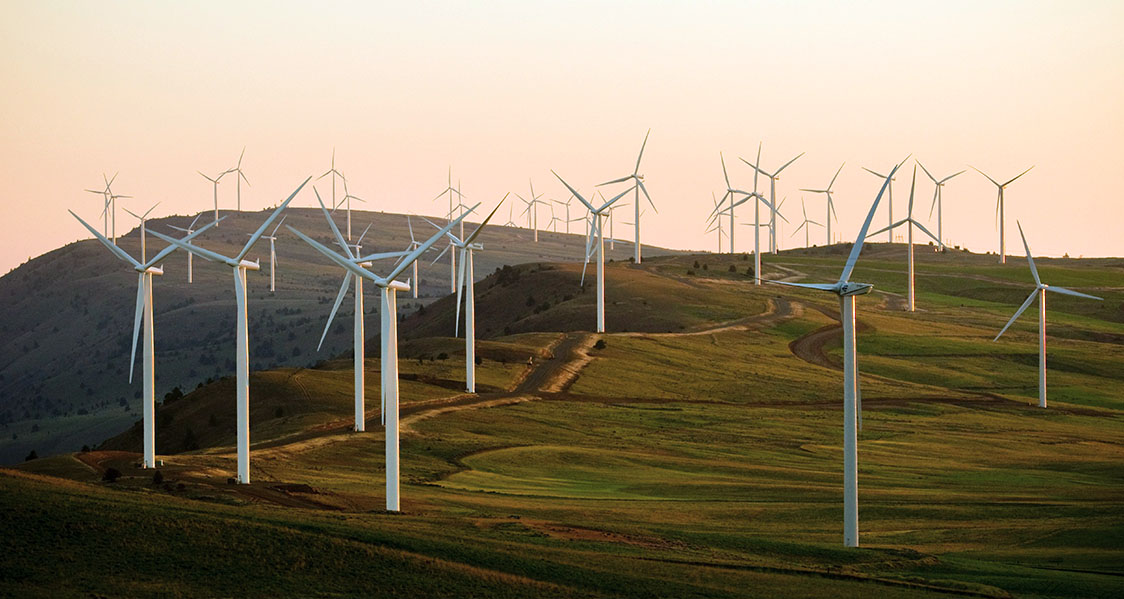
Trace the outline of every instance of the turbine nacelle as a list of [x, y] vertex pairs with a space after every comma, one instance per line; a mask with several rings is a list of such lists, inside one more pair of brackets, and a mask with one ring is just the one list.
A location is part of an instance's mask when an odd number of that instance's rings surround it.
[[405, 292], [410, 291], [411, 287], [409, 280], [405, 283], [395, 280], [393, 280], [380, 285], [378, 285], [388, 289]]
[[146, 268], [137, 268], [136, 270], [143, 273], [152, 275], [161, 276], [164, 274], [161, 267], [151, 266]]
[[245, 259], [240, 260], [236, 266], [243, 269], [248, 270], [256, 271], [260, 270], [260, 266], [259, 262], [252, 261]]
[[873, 284], [846, 282], [838, 285], [837, 292], [841, 297], [846, 296], [853, 296], [869, 294], [873, 289]]

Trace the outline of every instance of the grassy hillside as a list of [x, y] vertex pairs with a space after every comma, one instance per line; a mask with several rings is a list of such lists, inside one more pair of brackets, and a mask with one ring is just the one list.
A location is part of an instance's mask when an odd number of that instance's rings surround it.
[[[1021, 263], [997, 269], [991, 257], [962, 254], [926, 255], [919, 263], [919, 313], [904, 313], [898, 290], [905, 271], [901, 246], [876, 246], [865, 252], [854, 279], [878, 282], [880, 290], [857, 301], [864, 424], [859, 437], [860, 549], [842, 548], [841, 385], [836, 299], [779, 286], [753, 287], [742, 256], [671, 256], [609, 266], [608, 334], [582, 332], [593, 315], [588, 293], [563, 299], [581, 272], [566, 264], [528, 265], [491, 274], [480, 283], [481, 377], [481, 394], [462, 394], [463, 340], [449, 338], [452, 304], [442, 299], [406, 319], [403, 345], [402, 514], [384, 513], [383, 433], [377, 418], [377, 363], [368, 363], [369, 433], [350, 433], [350, 361], [258, 372], [252, 384], [252, 486], [226, 484], [234, 469], [232, 425], [221, 418], [196, 449], [163, 454], [162, 483], [137, 467], [139, 439], [129, 432], [94, 451], [35, 460], [0, 474], [3, 529], [20, 539], [14, 557], [0, 566], [0, 595], [157, 594], [173, 587], [181, 596], [356, 593], [350, 574], [366, 577], [399, 567], [402, 587], [369, 583], [363, 593], [495, 596], [851, 596], [1118, 597], [1124, 590], [1124, 359], [1119, 318], [1124, 292], [1112, 261], [1043, 261], [1043, 272], [1108, 300], [1094, 307], [1059, 301], [1049, 304], [1051, 408], [1036, 408], [1036, 307], [997, 344], [990, 340], [1029, 291]], [[211, 413], [233, 414], [233, 392], [222, 380], [161, 408], [171, 421], [158, 435], [174, 446], [186, 426], [205, 428]], [[836, 279], [844, 251], [832, 248], [766, 256], [765, 276], [808, 281]], [[61, 578], [48, 568], [64, 546], [82, 555]], [[109, 467], [123, 473], [116, 483], [101, 480]], [[119, 527], [98, 515], [124, 513]], [[245, 582], [259, 577], [271, 579], [259, 589]], [[535, 313], [526, 296], [549, 305]], [[147, 567], [120, 582], [136, 562]]]
[[[81, 241], [37, 257], [0, 278], [0, 299], [5, 307], [0, 322], [0, 434], [0, 463], [18, 462], [33, 448], [41, 455], [73, 450], [126, 428], [140, 414], [140, 365], [131, 384], [127, 373], [136, 293], [136, 274], [93, 239]], [[277, 234], [277, 292], [268, 291], [268, 243], [260, 243], [248, 257], [262, 262], [262, 271], [249, 273], [250, 368], [303, 367], [350, 350], [352, 300], [345, 300], [320, 352], [315, 349], [343, 276], [341, 271], [283, 228]], [[193, 285], [186, 284], [186, 254], [177, 251], [163, 263], [165, 275], [156, 279], [154, 289], [155, 318], [156, 382], [159, 398], [177, 386], [186, 392], [205, 382], [232, 375], [234, 367], [234, 301], [230, 268], [195, 259]], [[540, 232], [538, 245], [531, 242], [531, 232], [519, 228], [490, 227], [477, 239], [487, 247], [475, 257], [479, 277], [502, 265], [544, 260], [555, 262], [580, 259], [585, 249], [583, 236]], [[402, 250], [410, 241], [405, 215], [355, 211], [356, 234], [373, 223], [364, 245], [364, 252]], [[235, 254], [268, 213], [229, 213], [225, 221], [199, 238], [200, 245], [222, 253]], [[436, 250], [420, 265], [420, 299], [401, 296], [398, 306], [404, 315], [449, 293], [448, 257], [431, 266]], [[336, 245], [319, 209], [295, 208], [286, 211], [286, 223], [332, 246]], [[178, 216], [149, 220], [149, 229], [173, 234], [168, 225], [187, 227], [193, 216]], [[120, 247], [139, 257], [139, 228], [120, 237]], [[414, 231], [419, 238], [429, 234], [433, 227], [414, 217]], [[371, 315], [378, 313], [377, 295], [369, 294], [365, 307]], [[632, 247], [623, 244], [609, 256], [624, 259]], [[166, 245], [149, 236], [149, 256]], [[377, 318], [370, 318], [368, 331], [377, 336]], [[646, 252], [656, 256], [667, 251], [648, 247]]]

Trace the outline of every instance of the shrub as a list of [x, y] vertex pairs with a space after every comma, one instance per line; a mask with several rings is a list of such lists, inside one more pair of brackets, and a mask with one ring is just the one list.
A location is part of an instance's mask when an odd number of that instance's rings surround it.
[[26, 456], [25, 461], [29, 461], [34, 460], [38, 458], [37, 451], [33, 450]]
[[164, 476], [161, 471], [157, 470], [153, 475], [152, 482], [153, 485], [161, 485], [164, 481]]
[[107, 469], [103, 475], [102, 480], [111, 483], [115, 483], [121, 477], [122, 473], [115, 468], [111, 468], [113, 467]]
[[446, 360], [448, 359], [448, 355], [446, 352], [442, 352], [437, 355], [437, 359], [440, 360]]
[[735, 273], [737, 272], [737, 268], [736, 265], [732, 264], [730, 266], [729, 264], [728, 272]]
[[606, 348], [607, 346], [606, 342], [602, 339], [598, 339], [598, 341], [594, 344], [593, 348], [597, 350], [601, 350]]

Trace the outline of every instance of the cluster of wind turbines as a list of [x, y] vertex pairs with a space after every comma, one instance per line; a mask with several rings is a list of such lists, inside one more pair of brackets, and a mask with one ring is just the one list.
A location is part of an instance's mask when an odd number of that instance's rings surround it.
[[[380, 289], [381, 416], [386, 430], [386, 509], [397, 512], [400, 504], [396, 293], [412, 290], [417, 298], [418, 260], [446, 237], [449, 243], [434, 262], [449, 251], [456, 305], [455, 334], [459, 335], [462, 297], [465, 315], [466, 391], [475, 393], [475, 300], [473, 254], [484, 247], [476, 240], [509, 195], [505, 195], [470, 236], [464, 235], [464, 219], [480, 205], [467, 206], [459, 185], [453, 188], [450, 169], [447, 187], [435, 199], [448, 195], [449, 209], [445, 226], [429, 223], [438, 231], [424, 241], [418, 241], [408, 220], [411, 241], [407, 249], [363, 255], [361, 244], [371, 226], [352, 242], [350, 200], [344, 176], [334, 166], [334, 151], [331, 168], [320, 177], [332, 176], [333, 193], [330, 212], [314, 188], [317, 201], [340, 250], [333, 250], [291, 226], [285, 228], [345, 271], [344, 278], [320, 340], [319, 349], [345, 297], [354, 283], [354, 355], [355, 431], [365, 431], [365, 349], [363, 283], [367, 279]], [[217, 213], [217, 180], [232, 171], [244, 178], [239, 165], [212, 179], [216, 186], [216, 220], [196, 230], [197, 216], [178, 239], [153, 231], [153, 235], [170, 244], [150, 259], [146, 259], [145, 222], [152, 209], [137, 217], [141, 222], [141, 260], [131, 257], [109, 237], [111, 204], [119, 197], [110, 190], [113, 179], [105, 178], [105, 190], [92, 192], [104, 195], [105, 235], [71, 212], [75, 218], [118, 258], [130, 264], [139, 275], [129, 376], [131, 380], [142, 321], [144, 325], [143, 362], [144, 467], [155, 467], [155, 411], [152, 277], [164, 274], [160, 262], [178, 248], [187, 251], [190, 283], [192, 255], [232, 268], [237, 311], [236, 338], [237, 482], [249, 484], [249, 390], [247, 300], [247, 272], [261, 267], [245, 257], [260, 239], [270, 239], [271, 286], [274, 290], [275, 234], [283, 222], [282, 212], [312, 178], [308, 178], [269, 215], [235, 256], [226, 256], [199, 246], [194, 239], [221, 221]], [[914, 311], [913, 227], [917, 228], [942, 246], [940, 225], [942, 185], [963, 171], [938, 179], [919, 163], [914, 167], [906, 217], [895, 222], [890, 211], [888, 226], [868, 233], [884, 194], [891, 201], [892, 183], [909, 156], [884, 175], [867, 168], [883, 181], [853, 244], [838, 280], [830, 283], [769, 282], [831, 293], [839, 297], [844, 359], [844, 545], [858, 546], [857, 437], [861, 416], [855, 335], [855, 297], [871, 293], [873, 285], [850, 280], [865, 240], [900, 227], [907, 227], [909, 294], [909, 310]], [[760, 286], [760, 229], [768, 230], [769, 251], [776, 254], [778, 218], [787, 222], [779, 210], [784, 201], [776, 202], [776, 183], [781, 173], [804, 154], [799, 154], [771, 173], [760, 167], [761, 145], [755, 162], [740, 159], [754, 170], [754, 188], [750, 193], [732, 186], [723, 156], [719, 155], [727, 190], [721, 200], [714, 198], [710, 222], [728, 217], [730, 252], [734, 251], [735, 208], [754, 200], [755, 284]], [[634, 193], [636, 238], [634, 260], [640, 262], [640, 193], [655, 209], [639, 172], [647, 134], [632, 174], [597, 185], [630, 184], [612, 198], [594, 203], [555, 172], [551, 171], [569, 192], [565, 222], [568, 229], [570, 201], [575, 197], [588, 210], [585, 263], [596, 262], [596, 331], [605, 332], [604, 267], [605, 222], [624, 196]], [[998, 339], [1037, 297], [1040, 303], [1039, 405], [1046, 408], [1045, 291], [1092, 299], [1102, 298], [1042, 283], [1020, 224], [1019, 228], [1036, 288], [994, 339]], [[938, 235], [934, 235], [912, 216], [918, 165], [935, 184], [933, 205], [938, 215]], [[793, 235], [804, 229], [808, 244], [811, 226], [825, 226], [831, 243], [830, 225], [835, 212], [832, 192], [842, 164], [825, 189], [804, 189], [827, 197], [825, 223], [810, 220], [802, 200], [803, 221]], [[545, 203], [530, 184], [530, 200], [519, 196], [537, 240], [537, 205]], [[1002, 227], [1004, 189], [1029, 170], [1001, 184], [987, 176], [998, 187], [997, 218], [1000, 224], [1000, 262], [1005, 262]], [[331, 212], [346, 205], [347, 236], [338, 229]], [[371, 271], [375, 261], [398, 259], [387, 275], [380, 276]], [[770, 178], [769, 198], [758, 192], [758, 174]], [[335, 198], [335, 179], [344, 181], [344, 199]], [[404, 283], [396, 279], [412, 267], [413, 277]], [[769, 220], [761, 222], [760, 206], [769, 210]], [[515, 226], [510, 209], [506, 226]], [[264, 233], [276, 221], [272, 233]], [[459, 236], [451, 231], [459, 225]], [[721, 250], [722, 231], [718, 227]]]

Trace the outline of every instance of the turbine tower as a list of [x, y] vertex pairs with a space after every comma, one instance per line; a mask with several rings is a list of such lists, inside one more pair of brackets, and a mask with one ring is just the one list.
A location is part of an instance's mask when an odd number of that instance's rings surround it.
[[938, 224], [937, 236], [940, 240], [942, 251], [944, 250], [943, 224], [942, 197], [943, 186], [951, 179], [967, 171], [962, 170], [939, 180], [935, 177], [918, 161], [918, 164], [935, 185], [933, 201], [930, 212], [930, 218], [931, 218], [935, 207], [936, 211]]
[[[187, 228], [183, 228], [172, 225], [167, 225], [172, 229], [183, 232], [187, 235], [191, 235], [194, 231], [195, 226], [202, 213], [199, 213], [192, 221]], [[185, 252], [187, 255], [188, 277], [187, 281], [189, 284], [193, 283], [193, 254], [190, 252]]]
[[146, 221], [149, 214], [158, 206], [160, 202], [158, 202], [141, 215], [138, 215], [127, 209], [122, 209], [135, 218], [137, 218], [140, 223], [141, 262], [146, 261]]
[[[363, 278], [349, 271], [344, 274], [343, 281], [317, 347], [319, 352], [336, 314], [354, 279], [353, 352], [354, 387], [354, 431], [365, 432], [365, 351]], [[336, 240], [348, 260], [363, 268], [369, 268], [373, 261], [388, 258], [399, 258], [410, 253], [409, 251], [388, 252], [361, 256], [359, 242], [351, 245], [345, 240], [319, 196], [317, 191], [317, 199]]]
[[213, 184], [214, 217], [214, 221], [216, 224], [219, 220], [219, 213], [217, 197], [217, 188], [222, 177], [231, 171], [223, 171], [213, 178], [208, 176], [200, 171], [196, 172]]
[[1020, 223], [1017, 222], [1028, 260], [1028, 264], [1036, 284], [1035, 288], [993, 341], [997, 341], [1003, 334], [1031, 304], [1037, 295], [1039, 302], [1039, 408], [1047, 408], [1046, 375], [1046, 346], [1045, 329], [1046, 291], [1078, 297], [1103, 301], [1103, 298], [1082, 293], [1065, 288], [1044, 284], [1041, 280]]
[[[897, 179], [891, 177], [887, 197], [888, 201], [887, 205], [888, 209], [888, 226], [885, 230], [888, 234], [888, 242], [893, 243], [893, 225], [892, 192], [892, 188], [893, 182]], [[862, 167], [864, 170], [880, 179], [886, 179], [886, 175], [881, 174], [866, 167]]]
[[629, 189], [635, 191], [634, 206], [635, 212], [633, 224], [635, 228], [634, 251], [634, 264], [640, 264], [642, 259], [641, 228], [641, 210], [640, 193], [642, 192], [655, 212], [658, 212], [644, 184], [644, 175], [638, 174], [644, 150], [650, 133], [650, 128], [644, 138], [633, 173], [624, 177], [605, 182], [598, 185], [602, 186], [625, 182], [632, 180], [634, 185]]
[[821, 226], [825, 226], [817, 222], [813, 221], [807, 218], [806, 205], [802, 196], [801, 201], [803, 216], [803, 222], [793, 232], [790, 236], [794, 236], [802, 229], [804, 229], [806, 234], [806, 243], [805, 247], [806, 249], [810, 247], [810, 225]]
[[508, 195], [507, 194], [471, 235], [463, 240], [448, 232], [446, 234], [461, 253], [460, 266], [457, 288], [455, 331], [455, 336], [459, 336], [460, 312], [462, 289], [464, 289], [465, 318], [466, 368], [466, 390], [470, 393], [476, 393], [475, 376], [475, 308], [473, 261], [473, 251], [478, 250], [483, 250], [483, 245], [475, 242], [476, 238], [482, 231]]
[[890, 184], [892, 177], [900, 167], [899, 163], [887, 176], [861, 228], [838, 281], [830, 284], [814, 284], [774, 281], [778, 284], [824, 291], [836, 294], [840, 298], [844, 362], [844, 404], [843, 408], [844, 424], [843, 444], [844, 448], [844, 546], [858, 547], [857, 440], [857, 397], [858, 393], [855, 334], [855, 296], [869, 293], [874, 287], [870, 284], [849, 281], [880, 200]]
[[240, 185], [243, 180], [250, 186], [248, 179], [245, 175], [241, 168], [241, 164], [246, 148], [244, 147], [239, 157], [236, 165], [233, 169], [229, 169], [227, 172], [236, 174], [236, 190], [237, 188], [236, 197], [236, 210], [241, 213], [240, 196]]
[[833, 240], [831, 230], [832, 217], [834, 216], [837, 222], [838, 218], [833, 204], [832, 191], [832, 187], [846, 162], [843, 162], [825, 189], [802, 189], [800, 190], [815, 193], [822, 193], [826, 195], [827, 199], [827, 204], [825, 220], [826, 226], [826, 232], [827, 240], [826, 245], [833, 245]]
[[386, 510], [395, 512], [400, 510], [399, 427], [399, 407], [397, 349], [397, 323], [396, 294], [400, 291], [408, 291], [410, 285], [394, 280], [426, 251], [469, 214], [465, 213], [454, 220], [450, 220], [441, 230], [403, 258], [385, 278], [373, 274], [347, 257], [331, 250], [291, 226], [286, 227], [315, 249], [352, 274], [373, 282], [381, 291], [381, 347], [383, 414], [385, 419], [386, 483]]
[[533, 182], [529, 178], [530, 195], [531, 199], [528, 200], [516, 193], [516, 197], [525, 203], [526, 207], [521, 215], [526, 214], [528, 218], [528, 227], [533, 229], [534, 243], [538, 243], [537, 213], [538, 210], [537, 205], [550, 205], [540, 200], [543, 194], [535, 194], [533, 190]]
[[345, 194], [344, 197], [339, 200], [339, 204], [333, 204], [332, 212], [334, 212], [338, 207], [346, 204], [346, 213], [347, 217], [346, 222], [347, 238], [350, 242], [352, 238], [352, 226], [351, 209], [350, 204], [352, 199], [365, 203], [367, 202], [359, 197], [351, 194], [348, 189], [347, 180], [341, 174], [341, 178]]
[[[154, 275], [158, 276], [163, 274], [162, 268], [155, 266], [176, 249], [177, 245], [170, 245], [145, 262], [138, 261], [101, 234], [71, 211], [70, 213], [108, 249], [119, 259], [129, 263], [138, 274], [138, 283], [129, 373], [129, 380], [131, 384], [134, 371], [136, 350], [142, 319], [144, 324], [144, 335], [142, 376], [143, 380], [142, 405], [144, 433], [143, 464], [145, 468], [156, 468], [155, 448], [154, 334], [152, 287]], [[183, 238], [184, 242], [189, 241], [215, 224], [211, 223]]]
[[1000, 264], [1006, 264], [1005, 243], [1004, 210], [1004, 193], [1006, 187], [1030, 171], [1035, 166], [1032, 166], [1013, 178], [1001, 184], [997, 181], [973, 166], [971, 167], [984, 176], [997, 187], [997, 195], [996, 214], [997, 224], [999, 231], [999, 244]]
[[776, 182], [779, 178], [781, 172], [798, 159], [804, 155], [804, 151], [783, 165], [774, 172], [770, 173], [760, 168], [760, 157], [757, 164], [750, 163], [743, 158], [739, 158], [748, 165], [754, 168], [756, 171], [770, 179], [770, 200], [769, 198], [770, 212], [769, 228], [770, 234], [770, 252], [776, 255], [777, 249], [777, 228], [776, 218], [779, 208], [777, 204], [775, 196], [776, 190]]
[[236, 389], [238, 482], [242, 484], [250, 484], [249, 459], [249, 352], [247, 301], [248, 292], [246, 274], [248, 270], [260, 270], [259, 262], [247, 260], [246, 256], [268, 228], [310, 180], [310, 176], [282, 203], [273, 212], [261, 225], [242, 249], [232, 258], [184, 241], [171, 238], [155, 231], [154, 235], [185, 250], [192, 252], [209, 261], [223, 263], [232, 268], [237, 308], [236, 333]]
[[281, 219], [270, 234], [266, 236], [262, 236], [261, 239], [268, 239], [270, 246], [269, 254], [270, 266], [270, 291], [271, 293], [275, 292], [275, 277], [276, 257], [275, 246], [276, 234], [281, 225], [287, 217], [282, 217]]
[[[458, 202], [464, 201], [459, 189], [454, 188], [451, 184], [451, 165], [448, 172], [447, 187], [433, 198], [433, 202], [447, 194], [449, 199], [449, 209], [446, 217], [450, 220], [453, 218], [454, 209], [453, 199], [454, 193], [458, 198]], [[455, 252], [450, 252], [450, 292], [455, 294], [456, 288], [456, 276], [457, 272], [456, 265], [456, 256]]]
[[935, 241], [943, 250], [943, 245], [939, 238], [926, 229], [923, 225], [912, 217], [912, 212], [916, 182], [916, 167], [915, 165], [911, 185], [907, 217], [881, 230], [870, 233], [868, 237], [872, 237], [888, 229], [907, 225], [907, 258], [908, 272], [907, 276], [908, 282], [908, 311], [915, 312], [915, 270], [913, 240], [913, 227], [916, 226], [923, 232]]
[[[587, 265], [594, 249], [592, 245], [596, 244], [597, 265], [596, 322], [596, 332], [601, 333], [605, 332], [604, 295], [604, 247], [603, 218], [606, 212], [617, 201], [633, 189], [629, 188], [596, 208], [552, 170], [552, 172], [574, 196], [578, 198], [589, 210], [593, 220], [587, 238], [585, 264]], [[582, 284], [584, 287], [585, 266], [583, 266], [582, 277]]]

